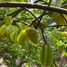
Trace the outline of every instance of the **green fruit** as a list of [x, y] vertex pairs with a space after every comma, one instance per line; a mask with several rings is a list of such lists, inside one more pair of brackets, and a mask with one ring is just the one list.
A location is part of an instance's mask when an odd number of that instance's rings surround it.
[[6, 31], [6, 25], [2, 25], [0, 28], [0, 36], [4, 36], [4, 35]]
[[11, 25], [13, 23], [13, 19], [12, 16], [6, 16], [3, 21], [7, 26]]
[[67, 37], [67, 32], [62, 32], [59, 34], [63, 37]]
[[15, 29], [15, 31], [10, 34], [10, 39], [15, 42], [16, 42], [18, 34], [19, 34], [19, 29]]
[[6, 33], [7, 37], [10, 37], [10, 34], [16, 30], [18, 28], [16, 26], [10, 25], [8, 26], [7, 27]]
[[41, 61], [41, 63], [44, 67], [45, 63], [45, 53], [46, 55], [45, 51], [46, 53], [45, 49], [45, 45], [42, 46], [41, 55], [41, 59], [40, 57]]
[[22, 30], [18, 35], [17, 38], [17, 42], [23, 44], [27, 44], [28, 40], [27, 33], [26, 35], [26, 30]]
[[53, 62], [53, 53], [52, 49], [50, 45], [45, 45], [47, 46], [46, 49], [46, 57], [45, 60], [46, 58], [45, 64], [46, 62], [46, 66], [51, 66], [51, 65]]
[[51, 65], [53, 62], [53, 52], [50, 45], [44, 45], [42, 46], [41, 57], [41, 64], [44, 66], [51, 66]]
[[31, 41], [36, 44], [37, 43], [38, 43], [39, 38], [38, 34], [36, 30], [32, 28], [30, 28], [26, 29], [26, 31], [27, 35], [30, 40]]
[[17, 25], [20, 30], [27, 29], [29, 27], [25, 25], [24, 24], [20, 22], [18, 23], [17, 24]]
[[66, 21], [67, 19], [67, 15], [65, 14], [62, 15], [65, 17]]

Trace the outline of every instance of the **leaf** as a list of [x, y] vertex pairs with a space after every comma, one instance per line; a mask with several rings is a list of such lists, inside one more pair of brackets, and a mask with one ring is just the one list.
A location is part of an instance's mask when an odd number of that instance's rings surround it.
[[51, 5], [60, 7], [63, 1], [64, 0], [52, 0]]

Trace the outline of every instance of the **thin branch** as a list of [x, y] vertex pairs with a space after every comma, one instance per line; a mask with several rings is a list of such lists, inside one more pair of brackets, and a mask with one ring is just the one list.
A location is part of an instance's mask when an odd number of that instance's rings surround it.
[[48, 44], [44, 35], [44, 31], [41, 24], [40, 23], [41, 34], [42, 32], [43, 40], [45, 45], [49, 45]]
[[[35, 20], [29, 25], [32, 26], [36, 20], [39, 22], [40, 22], [39, 18], [44, 15], [42, 13], [40, 16], [35, 18]], [[50, 13], [51, 12], [46, 12], [45, 15]]]
[[35, 18], [20, 18], [22, 19], [14, 20], [14, 22], [22, 22], [22, 20], [30, 20]]
[[17, 10], [8, 15], [9, 16], [15, 17], [16, 16], [23, 10], [25, 9], [21, 9], [21, 8]]
[[[41, 20], [46, 13], [47, 10], [43, 10], [45, 11], [38, 17], [39, 21], [35, 28], [37, 28], [37, 27], [40, 23]], [[50, 0], [48, 4], [48, 8], [50, 5], [52, 0]]]
[[29, 10], [26, 8], [24, 9], [29, 12], [32, 16], [38, 20], [36, 16]]
[[[48, 45], [48, 44], [44, 35], [44, 31], [40, 22], [39, 23], [40, 23], [40, 27], [43, 38], [44, 44]], [[39, 16], [41, 17], [40, 20], [41, 21], [42, 18], [45, 14], [47, 10], [46, 10]], [[51, 3], [52, 0], [50, 0], [48, 6], [49, 7]]]
[[[31, 14], [32, 14], [33, 17], [39, 22], [40, 22], [38, 19], [32, 12], [25, 8], [25, 10], [29, 12]], [[34, 21], [29, 25], [29, 26], [33, 25]]]
[[67, 26], [67, 25], [54, 25], [52, 26], [46, 26], [49, 27], [54, 27], [61, 26], [59, 27], [63, 26]]
[[55, 62], [55, 58], [53, 61], [55, 67], [58, 67]]
[[67, 7], [67, 4], [65, 4], [60, 7], [62, 8]]
[[36, 4], [24, 3], [0, 3], [0, 7], [14, 7], [12, 8], [16, 7], [27, 8], [31, 9], [29, 8], [32, 8], [41, 9], [53, 12], [55, 12], [67, 14], [67, 9], [57, 7], [51, 6], [50, 7], [47, 5], [42, 5]]

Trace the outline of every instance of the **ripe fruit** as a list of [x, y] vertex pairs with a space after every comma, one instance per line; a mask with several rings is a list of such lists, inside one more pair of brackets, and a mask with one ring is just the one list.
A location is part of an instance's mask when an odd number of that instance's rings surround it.
[[31, 41], [36, 44], [38, 42], [39, 38], [38, 34], [36, 30], [32, 28], [30, 28], [26, 29], [26, 31], [27, 35], [30, 40]]
[[26, 44], [28, 42], [28, 38], [26, 32], [26, 30], [22, 30], [18, 35], [17, 38], [17, 42], [22, 44]]
[[13, 23], [13, 19], [12, 16], [6, 16], [3, 21], [7, 26], [11, 25]]

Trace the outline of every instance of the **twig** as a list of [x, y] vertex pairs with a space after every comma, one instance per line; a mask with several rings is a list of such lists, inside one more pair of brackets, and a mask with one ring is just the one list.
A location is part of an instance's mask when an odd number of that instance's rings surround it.
[[35, 18], [20, 18], [22, 19], [14, 20], [14, 22], [22, 22], [22, 20], [27, 20], [31, 19], [30, 20]]
[[55, 62], [55, 58], [53, 61], [53, 62], [55, 66], [56, 67], [58, 67]]
[[49, 45], [48, 44], [44, 35], [44, 31], [41, 24], [40, 23], [41, 34], [42, 32], [43, 40], [45, 45]]
[[15, 17], [16, 16], [23, 10], [25, 9], [21, 9], [21, 8], [17, 10], [8, 15], [9, 16]]
[[64, 67], [63, 60], [63, 56], [64, 55], [60, 54], [60, 67]]
[[[40, 23], [41, 20], [46, 13], [47, 10], [46, 10], [37, 18], [39, 19], [39, 23], [37, 24], [35, 28], [37, 28], [37, 27]], [[52, 0], [50, 0], [48, 4], [48, 8], [50, 5]]]
[[29, 12], [32, 16], [38, 20], [36, 16], [29, 10], [26, 8], [24, 9]]
[[[40, 22], [38, 19], [32, 12], [25, 8], [25, 10], [32, 14], [33, 17], [39, 22]], [[34, 22], [34, 21], [29, 25], [30, 27]], [[35, 27], [35, 29], [36, 29], [36, 28]]]
[[[41, 14], [39, 17], [35, 18], [35, 20], [29, 25], [32, 26], [36, 20], [39, 22], [40, 22], [39, 18], [43, 15]], [[50, 13], [51, 12], [46, 12], [45, 15]]]
[[[48, 44], [44, 35], [44, 31], [41, 24], [40, 23], [40, 27], [43, 38], [44, 44], [48, 45]], [[42, 19], [43, 15], [46, 13], [46, 9], [41, 16]], [[49, 7], [52, 0], [50, 0], [48, 5]], [[41, 19], [40, 18], [40, 20], [41, 20]]]
[[60, 7], [62, 8], [67, 7], [67, 4], [65, 4]]
[[52, 27], [63, 26], [67, 26], [67, 25], [54, 25], [52, 26], [46, 26], [48, 27]]

